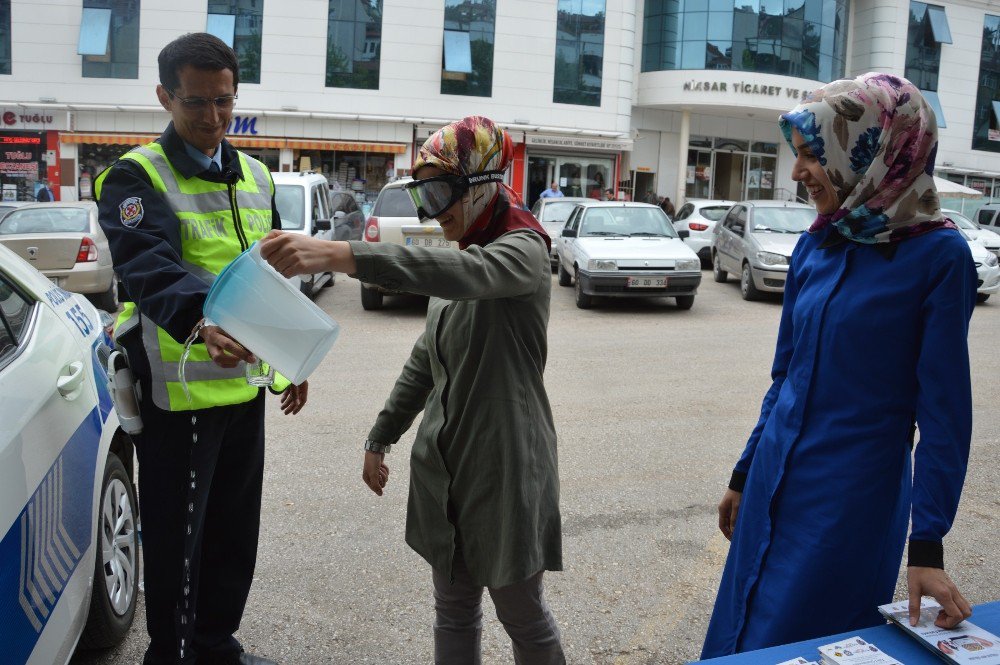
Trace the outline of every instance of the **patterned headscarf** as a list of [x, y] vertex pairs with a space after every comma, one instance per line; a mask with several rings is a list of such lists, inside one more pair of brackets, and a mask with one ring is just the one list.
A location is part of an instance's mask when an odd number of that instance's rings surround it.
[[938, 132], [934, 112], [914, 85], [905, 79], [887, 74], [868, 73], [851, 80], [835, 81], [811, 93], [802, 104], [780, 117], [779, 125], [790, 146], [792, 128], [799, 131], [824, 169], [842, 202], [834, 214], [819, 216], [809, 231], [819, 230], [831, 223], [847, 239], [865, 244], [890, 243], [943, 227], [954, 228], [954, 224], [942, 216], [933, 176], [935, 158], [938, 146]]
[[[412, 166], [413, 174], [424, 165], [436, 166], [446, 172], [458, 175], [467, 175], [488, 171], [503, 171], [512, 163], [514, 152], [513, 141], [507, 132], [488, 118], [481, 116], [469, 116], [443, 127], [429, 137], [421, 147]], [[501, 207], [524, 212], [524, 205], [519, 196], [506, 184], [491, 182], [472, 186], [462, 199], [462, 204], [466, 229], [459, 243], [462, 250], [470, 244], [485, 245], [507, 232], [520, 228], [528, 228], [541, 234], [549, 245], [549, 239], [543, 228], [531, 214], [499, 214], [498, 201], [502, 202]]]

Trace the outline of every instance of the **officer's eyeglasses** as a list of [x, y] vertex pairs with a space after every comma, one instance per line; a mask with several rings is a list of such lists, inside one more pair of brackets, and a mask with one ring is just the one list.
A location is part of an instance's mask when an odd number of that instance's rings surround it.
[[202, 97], [181, 97], [173, 91], [168, 90], [168, 95], [172, 98], [176, 98], [186, 110], [199, 111], [207, 109], [211, 103], [221, 110], [228, 110], [233, 108], [238, 97], [237, 95], [227, 95], [216, 97], [211, 99]]
[[462, 175], [446, 174], [424, 179], [411, 181], [402, 187], [409, 194], [417, 210], [418, 217], [422, 220], [436, 217], [444, 212], [460, 199], [471, 186], [492, 182], [502, 183], [504, 179], [504, 171], [498, 170]]

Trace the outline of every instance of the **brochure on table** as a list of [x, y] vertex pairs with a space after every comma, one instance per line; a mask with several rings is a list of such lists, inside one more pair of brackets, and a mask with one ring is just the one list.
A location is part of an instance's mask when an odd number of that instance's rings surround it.
[[882, 651], [876, 646], [858, 636], [854, 636], [840, 641], [819, 647], [822, 665], [904, 665], [894, 658]]
[[964, 621], [953, 629], [938, 628], [934, 623], [941, 609], [940, 605], [932, 599], [923, 598], [920, 617], [917, 626], [910, 626], [908, 600], [881, 606], [879, 610], [884, 616], [946, 661], [960, 665], [1000, 665], [1000, 638], [968, 621]]

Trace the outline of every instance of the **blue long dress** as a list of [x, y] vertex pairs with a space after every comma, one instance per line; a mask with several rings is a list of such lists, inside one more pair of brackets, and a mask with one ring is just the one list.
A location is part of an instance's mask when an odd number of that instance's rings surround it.
[[[741, 503], [702, 658], [710, 658], [882, 624], [875, 607], [892, 600], [912, 508], [911, 560], [915, 543], [939, 545], [954, 519], [964, 479], [971, 436], [972, 410], [967, 332], [976, 297], [977, 275], [967, 243], [955, 229], [936, 230], [908, 239], [889, 249], [843, 242], [831, 227], [801, 237], [791, 261], [772, 374], [773, 382], [763, 401], [760, 418], [735, 469], [734, 477], [746, 474]], [[911, 476], [911, 450], [915, 422], [920, 432]]]

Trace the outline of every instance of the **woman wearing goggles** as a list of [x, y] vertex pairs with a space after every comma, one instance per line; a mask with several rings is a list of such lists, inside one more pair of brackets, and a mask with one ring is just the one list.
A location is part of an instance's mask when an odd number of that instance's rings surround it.
[[284, 276], [335, 270], [386, 288], [430, 296], [427, 324], [366, 441], [362, 478], [381, 497], [389, 476], [383, 455], [396, 443], [421, 411], [425, 413], [413, 446], [406, 542], [431, 565], [436, 614], [434, 663], [442, 664], [480, 663], [483, 587], [490, 591], [499, 618], [512, 640], [515, 663], [565, 664], [558, 627], [543, 597], [542, 572], [562, 569], [556, 438], [542, 373], [546, 358], [551, 281], [548, 236], [513, 191], [503, 184], [503, 174], [513, 159], [513, 145], [508, 134], [487, 118], [472, 116], [442, 128], [424, 143], [413, 166], [414, 181], [406, 185], [421, 218], [436, 218], [448, 240], [458, 241], [460, 249], [406, 247], [388, 243], [334, 242], [273, 231], [264, 242], [260, 253]]

